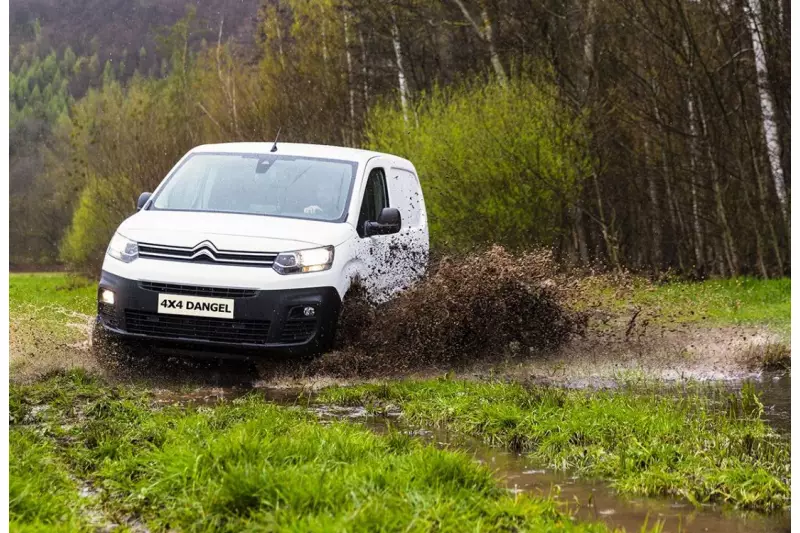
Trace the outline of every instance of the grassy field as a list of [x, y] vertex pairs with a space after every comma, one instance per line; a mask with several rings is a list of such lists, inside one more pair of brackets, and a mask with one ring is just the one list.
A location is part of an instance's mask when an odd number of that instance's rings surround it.
[[[462, 453], [436, 449], [395, 431], [380, 436], [353, 422], [324, 423], [303, 409], [276, 406], [254, 396], [206, 407], [159, 405], [145, 385], [108, 383], [79, 358], [65, 365], [65, 347], [84, 338], [95, 308], [95, 284], [66, 274], [11, 274], [10, 508], [13, 530], [92, 530], [116, 523], [134, 529], [144, 524], [152, 531], [326, 530], [499, 531], [606, 531], [605, 526], [574, 521], [555, 500], [512, 495], [498, 486], [490, 471]], [[470, 382], [442, 379], [326, 389], [318, 401], [365, 405], [375, 412], [395, 404], [410, 427], [438, 426], [527, 453], [540, 462], [611, 481], [619, 491], [632, 494], [671, 494], [696, 502], [725, 502], [737, 507], [767, 512], [789, 506], [789, 447], [760, 418], [760, 404], [750, 389], [730, 396], [689, 389], [676, 396], [651, 383], [609, 391], [570, 391], [492, 382]], [[622, 296], [594, 289], [610, 310], [634, 303], [684, 315], [713, 324], [747, 324], [789, 329], [789, 280], [740, 280], [625, 288]], [[49, 363], [36, 372], [23, 372], [28, 363], [41, 359]]]
[[12, 325], [23, 328], [42, 330], [74, 341], [81, 334], [67, 326], [69, 317], [76, 314], [91, 315], [96, 312], [96, 283], [82, 277], [61, 273], [43, 273], [17, 274], [11, 273], [10, 277], [9, 294], [9, 309]]
[[63, 273], [51, 273], [19, 274], [11, 273], [9, 291], [10, 345], [10, 370], [12, 379], [35, 375], [55, 369], [77, 366], [91, 366], [91, 362], [86, 360], [85, 354], [70, 348], [77, 343], [85, 343], [88, 339], [89, 326], [96, 309], [96, 284], [84, 278]]
[[687, 387], [679, 395], [658, 384], [635, 384], [615, 390], [570, 390], [540, 387], [529, 388], [513, 383], [459, 381], [442, 379], [330, 388], [323, 391], [316, 401], [344, 405], [363, 405], [379, 411], [392, 406], [400, 408], [408, 425], [438, 427], [474, 436], [492, 445], [504, 446], [530, 454], [532, 458], [556, 468], [568, 469], [585, 476], [610, 480], [621, 493], [680, 496], [696, 503], [724, 503], [747, 509], [770, 511], [789, 506], [790, 446], [761, 419], [762, 407], [753, 391], [746, 387], [740, 395], [717, 393], [704, 386]]
[[145, 525], [151, 530], [234, 531], [258, 530], [281, 531], [608, 531], [602, 524], [575, 523], [554, 500], [513, 495], [498, 486], [490, 471], [462, 453], [439, 450], [398, 432], [379, 436], [356, 424], [343, 422], [323, 424], [306, 411], [271, 405], [255, 395], [208, 408], [180, 407], [152, 409], [147, 392], [128, 387], [110, 387], [80, 371], [70, 371], [27, 385], [12, 385], [10, 397], [10, 515], [13, 530], [86, 530], [110, 524]]
[[791, 319], [790, 309], [791, 283], [790, 278], [762, 279], [743, 277], [728, 279], [714, 279], [701, 282], [686, 282], [678, 281], [660, 284], [654, 284], [642, 278], [630, 278], [621, 283], [617, 283], [604, 277], [588, 278], [584, 284], [587, 301], [602, 309], [621, 311], [636, 307], [658, 314], [661, 320], [680, 323], [705, 323], [718, 326], [742, 325], [751, 326], [765, 326], [781, 333], [789, 333]]

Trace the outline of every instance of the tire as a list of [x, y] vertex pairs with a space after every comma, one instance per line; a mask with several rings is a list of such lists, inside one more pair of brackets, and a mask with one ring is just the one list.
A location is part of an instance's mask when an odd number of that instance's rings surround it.
[[341, 313], [341, 308], [339, 308], [321, 329], [313, 351], [313, 356], [320, 356], [335, 349], [337, 341], [337, 332], [339, 320]]

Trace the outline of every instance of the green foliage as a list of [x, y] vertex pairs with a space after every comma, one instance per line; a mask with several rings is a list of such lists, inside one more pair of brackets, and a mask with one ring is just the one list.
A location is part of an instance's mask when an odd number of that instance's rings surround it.
[[74, 52], [68, 47], [64, 53], [63, 59], [59, 62], [56, 52], [51, 50], [42, 60], [37, 54], [27, 59], [24, 55], [16, 56], [17, 69], [10, 72], [9, 86], [10, 108], [10, 128], [12, 132], [26, 120], [35, 119], [51, 124], [61, 115], [67, 113], [71, 99], [66, 81], [74, 75], [72, 69], [76, 60]]
[[424, 424], [447, 428], [475, 436], [490, 444], [506, 446], [525, 453], [556, 468], [569, 468], [581, 475], [609, 479], [619, 491], [632, 494], [681, 496], [695, 503], [727, 503], [742, 508], [769, 511], [786, 508], [790, 500], [789, 443], [772, 430], [760, 416], [759, 403], [752, 390], [743, 389], [741, 396], [730, 397], [712, 388], [672, 390], [656, 385], [630, 385], [621, 390], [568, 390], [536, 387], [528, 389], [518, 384], [469, 382], [439, 380], [417, 382], [413, 381], [328, 389], [317, 398], [321, 403], [396, 405], [402, 408], [404, 418], [413, 425]]
[[437, 245], [464, 247], [477, 243], [494, 242], [513, 247], [551, 244], [556, 236], [564, 206], [577, 195], [583, 178], [589, 174], [589, 159], [587, 153], [587, 134], [581, 118], [573, 116], [558, 102], [556, 86], [543, 76], [539, 79], [522, 75], [505, 87], [495, 82], [487, 83], [480, 80], [450, 89], [436, 89], [422, 98], [407, 123], [402, 111], [393, 104], [378, 105], [371, 111], [366, 135], [368, 148], [404, 156], [414, 163], [420, 176], [430, 217], [432, 238]]
[[80, 266], [98, 265], [102, 260], [104, 250], [120, 221], [131, 212], [136, 192], [127, 178], [118, 176], [117, 179], [107, 179], [103, 181], [92, 179], [84, 189], [68, 231], [61, 246], [61, 259], [70, 264]]
[[[46, 428], [39, 439], [58, 482], [42, 489], [56, 502], [76, 502], [76, 487], [65, 482], [71, 476], [103, 491], [87, 502], [101, 508], [99, 519], [134, 517], [152, 531], [188, 530], [209, 531], [269, 530], [274, 531], [608, 531], [604, 525], [573, 521], [554, 500], [524, 496], [514, 497], [498, 486], [487, 467], [477, 464], [468, 454], [438, 449], [395, 431], [380, 435], [354, 423], [320, 424], [312, 414], [270, 404], [256, 395], [209, 407], [166, 408], [152, 409], [148, 395], [129, 387], [109, 387], [81, 372], [57, 373], [35, 383], [11, 386], [10, 403], [15, 416], [10, 427], [13, 442], [23, 442], [29, 430], [15, 420], [24, 419]], [[12, 486], [38, 482], [40, 473], [21, 467], [22, 457], [11, 454]], [[29, 512], [16, 514], [22, 526], [37, 514]]]

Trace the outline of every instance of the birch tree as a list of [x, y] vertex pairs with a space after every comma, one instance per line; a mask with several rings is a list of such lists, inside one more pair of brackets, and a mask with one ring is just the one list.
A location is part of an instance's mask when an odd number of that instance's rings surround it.
[[400, 33], [394, 8], [392, 6], [391, 13], [391, 28], [392, 42], [397, 68], [397, 76], [398, 88], [403, 116], [406, 123], [408, 123], [408, 92], [405, 69], [404, 66], [402, 46], [400, 38]]
[[489, 15], [488, 8], [486, 0], [479, 0], [481, 16], [481, 24], [479, 24], [471, 14], [462, 0], [453, 0], [457, 5], [461, 11], [464, 17], [474, 30], [476, 34], [487, 46], [492, 66], [498, 79], [502, 85], [507, 85], [508, 79], [505, 69], [502, 64], [496, 46], [492, 20]]
[[758, 90], [762, 116], [762, 130], [765, 141], [770, 170], [781, 209], [784, 221], [788, 226], [789, 206], [789, 199], [786, 188], [781, 160], [781, 146], [775, 114], [775, 104], [769, 89], [769, 76], [762, 38], [763, 34], [761, 8], [759, 0], [747, 0], [748, 11], [747, 18], [750, 35], [752, 41], [754, 58], [758, 81]]

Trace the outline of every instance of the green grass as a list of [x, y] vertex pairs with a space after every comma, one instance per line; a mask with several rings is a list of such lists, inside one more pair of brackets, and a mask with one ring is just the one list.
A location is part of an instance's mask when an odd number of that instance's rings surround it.
[[[513, 495], [498, 486], [490, 471], [462, 453], [437, 449], [396, 431], [380, 436], [356, 424], [344, 422], [324, 424], [304, 410], [273, 406], [255, 395], [210, 407], [153, 409], [147, 391], [129, 387], [110, 387], [79, 371], [55, 374], [29, 385], [12, 384], [10, 394], [10, 506], [11, 524], [15, 530], [45, 530], [58, 525], [63, 530], [94, 529], [105, 524], [139, 522], [154, 531], [400, 531], [608, 531], [603, 524], [574, 522], [554, 500]], [[98, 493], [90, 498], [78, 495], [79, 482]]]
[[762, 406], [751, 388], [745, 388], [739, 397], [706, 390], [667, 391], [659, 385], [632, 385], [619, 390], [598, 391], [524, 387], [518, 384], [465, 382], [442, 379], [330, 388], [323, 391], [316, 401], [325, 403], [366, 405], [374, 410], [399, 405], [405, 422], [413, 426], [425, 425], [445, 428], [479, 438], [491, 445], [504, 446], [527, 453], [536, 460], [555, 468], [569, 469], [583, 476], [607, 479], [621, 492], [631, 494], [680, 496], [696, 503], [724, 503], [745, 509], [772, 511], [789, 506], [790, 488], [789, 445], [760, 418]]
[[90, 313], [94, 311], [96, 304], [96, 282], [73, 274], [55, 273], [38, 273], [24, 274], [10, 273], [9, 296], [11, 302], [16, 305], [53, 305], [84, 313]]
[[75, 347], [88, 341], [90, 325], [96, 310], [96, 282], [74, 275], [59, 273], [12, 274], [9, 281], [10, 343], [9, 369], [13, 379], [24, 379], [56, 369], [85, 365], [91, 366], [91, 361], [87, 361], [85, 353]]
[[53, 443], [40, 437], [33, 428], [21, 428], [9, 438], [10, 469], [9, 492], [11, 515], [11, 528], [18, 530], [49, 530], [57, 524], [63, 530], [75, 529], [80, 524], [76, 511], [80, 499], [77, 486], [68, 476], [64, 464], [58, 457]]
[[45, 273], [19, 274], [11, 273], [9, 277], [9, 309], [13, 326], [30, 329], [45, 330], [50, 334], [68, 339], [76, 337], [74, 329], [65, 326], [72, 314], [93, 315], [96, 310], [96, 282], [75, 275], [60, 273]]
[[714, 325], [743, 325], [766, 326], [782, 333], [788, 333], [791, 319], [790, 308], [791, 282], [790, 278], [770, 279], [760, 279], [747, 277], [716, 279], [699, 282], [672, 282], [661, 284], [653, 284], [643, 279], [635, 278], [622, 285], [604, 282], [588, 283], [590, 299], [596, 299], [600, 307], [620, 311], [631, 305], [659, 313], [664, 320], [680, 322], [704, 322]]
[[706, 316], [714, 323], [744, 325], [766, 325], [781, 329], [789, 329], [791, 319], [790, 310], [791, 280], [787, 278], [773, 279], [742, 278], [712, 280], [696, 283], [677, 282], [657, 286], [653, 291], [644, 291], [636, 295], [633, 302], [640, 302], [647, 305], [662, 305], [668, 310], [683, 310], [693, 316]]

